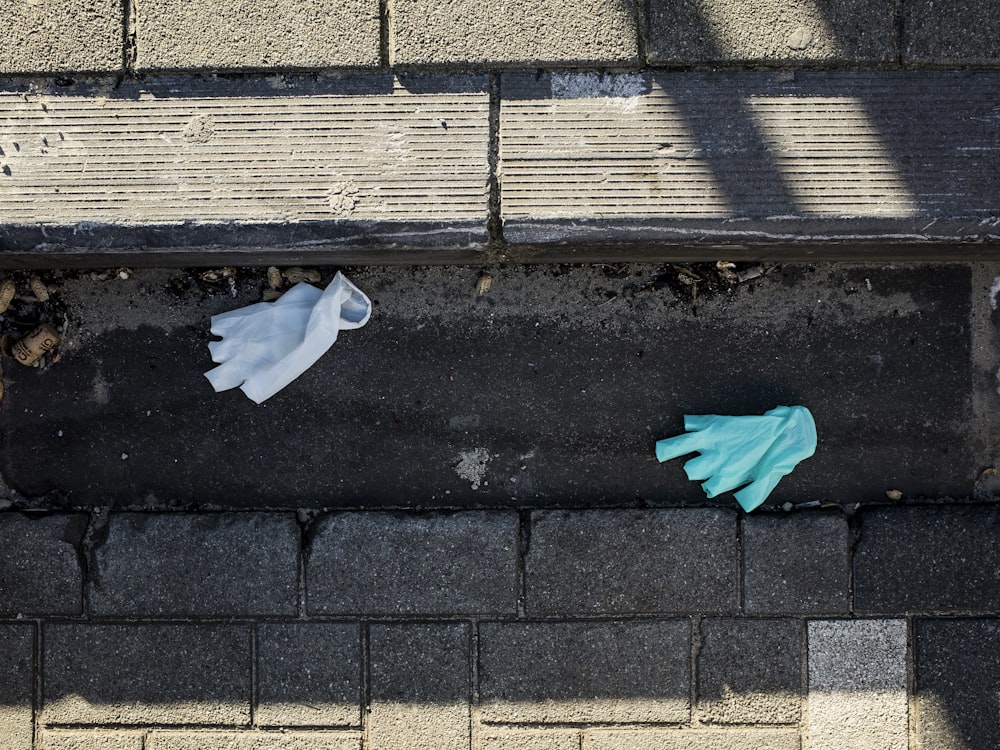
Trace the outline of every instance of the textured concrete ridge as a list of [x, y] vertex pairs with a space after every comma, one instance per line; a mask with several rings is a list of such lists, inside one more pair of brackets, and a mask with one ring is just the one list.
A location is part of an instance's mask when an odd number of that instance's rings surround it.
[[123, 22], [122, 3], [118, 0], [0, 0], [0, 16], [4, 24], [4, 38], [0, 50], [0, 74], [23, 73], [55, 74], [76, 72], [115, 73], [123, 70]]
[[897, 59], [895, 9], [892, 3], [851, 0], [818, 3], [810, 0], [652, 0], [650, 7], [650, 59], [654, 64], [724, 62], [791, 64], [806, 62], [890, 63]]
[[483, 3], [470, 0], [394, 0], [390, 12], [390, 62], [397, 65], [452, 66], [458, 65], [527, 67], [546, 64], [569, 65], [595, 64], [634, 65], [639, 64], [639, 33], [637, 12], [632, 0], [576, 0], [520, 0], [502, 3]]
[[335, 3], [312, 0], [270, 3], [257, 0], [238, 0], [221, 4], [212, 0], [142, 0], [136, 3], [136, 68], [141, 71], [157, 70], [302, 68], [375, 67], [380, 64], [380, 14], [378, 0], [339, 0]]

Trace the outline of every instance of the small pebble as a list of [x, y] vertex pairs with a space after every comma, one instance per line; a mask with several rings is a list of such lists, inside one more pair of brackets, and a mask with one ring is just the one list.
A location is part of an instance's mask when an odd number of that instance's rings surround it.
[[885, 490], [885, 494], [888, 499], [894, 501], [898, 501], [902, 499], [903, 493], [897, 489]]
[[790, 502], [786, 502], [782, 505], [782, 509], [787, 512], [790, 512], [794, 507], [792, 503]]
[[121, 460], [126, 460], [129, 458], [129, 454], [123, 452], [121, 455]]

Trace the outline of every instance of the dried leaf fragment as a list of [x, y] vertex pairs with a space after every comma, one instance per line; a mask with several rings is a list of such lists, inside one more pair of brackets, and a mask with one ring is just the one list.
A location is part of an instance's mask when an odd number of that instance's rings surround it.
[[478, 279], [476, 290], [478, 295], [483, 295], [490, 291], [492, 283], [492, 277], [489, 273], [483, 272]]
[[30, 279], [30, 288], [32, 293], [38, 301], [45, 302], [49, 300], [50, 295], [47, 287], [39, 277], [35, 276]]
[[890, 489], [885, 491], [885, 494], [888, 499], [894, 501], [898, 501], [902, 499], [903, 493], [897, 489]]
[[300, 267], [292, 267], [285, 270], [282, 274], [287, 281], [291, 284], [295, 284], [304, 281], [312, 283], [319, 283], [322, 277], [319, 271], [315, 269], [304, 269]]
[[224, 267], [219, 269], [214, 269], [206, 271], [200, 274], [200, 279], [203, 281], [213, 283], [229, 279], [235, 275], [236, 271], [233, 267]]
[[16, 286], [13, 280], [7, 279], [0, 286], [0, 314], [7, 311], [16, 293]]
[[282, 275], [280, 271], [277, 267], [272, 266], [267, 269], [267, 282], [271, 290], [280, 290], [283, 284]]

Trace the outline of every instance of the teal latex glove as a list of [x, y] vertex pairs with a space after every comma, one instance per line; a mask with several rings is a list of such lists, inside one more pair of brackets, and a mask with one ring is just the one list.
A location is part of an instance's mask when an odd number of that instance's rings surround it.
[[782, 477], [790, 473], [798, 463], [814, 454], [817, 442], [815, 423], [810, 412], [803, 406], [781, 406], [757, 416], [684, 415], [685, 434], [657, 441], [655, 448], [657, 458], [661, 463], [697, 451], [700, 455], [685, 462], [684, 468], [689, 480], [705, 482], [701, 485], [709, 498], [740, 487], [744, 487], [733, 494], [747, 513], [763, 503]]

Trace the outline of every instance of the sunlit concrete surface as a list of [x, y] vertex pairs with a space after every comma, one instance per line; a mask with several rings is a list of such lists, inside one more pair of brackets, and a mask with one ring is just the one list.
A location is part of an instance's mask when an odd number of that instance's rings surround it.
[[879, 748], [883, 750], [906, 750], [909, 746], [909, 721], [907, 687], [907, 632], [905, 619], [890, 620], [848, 620], [812, 621], [808, 623], [809, 657], [808, 715], [805, 748], [809, 750], [841, 750], [845, 748]]

